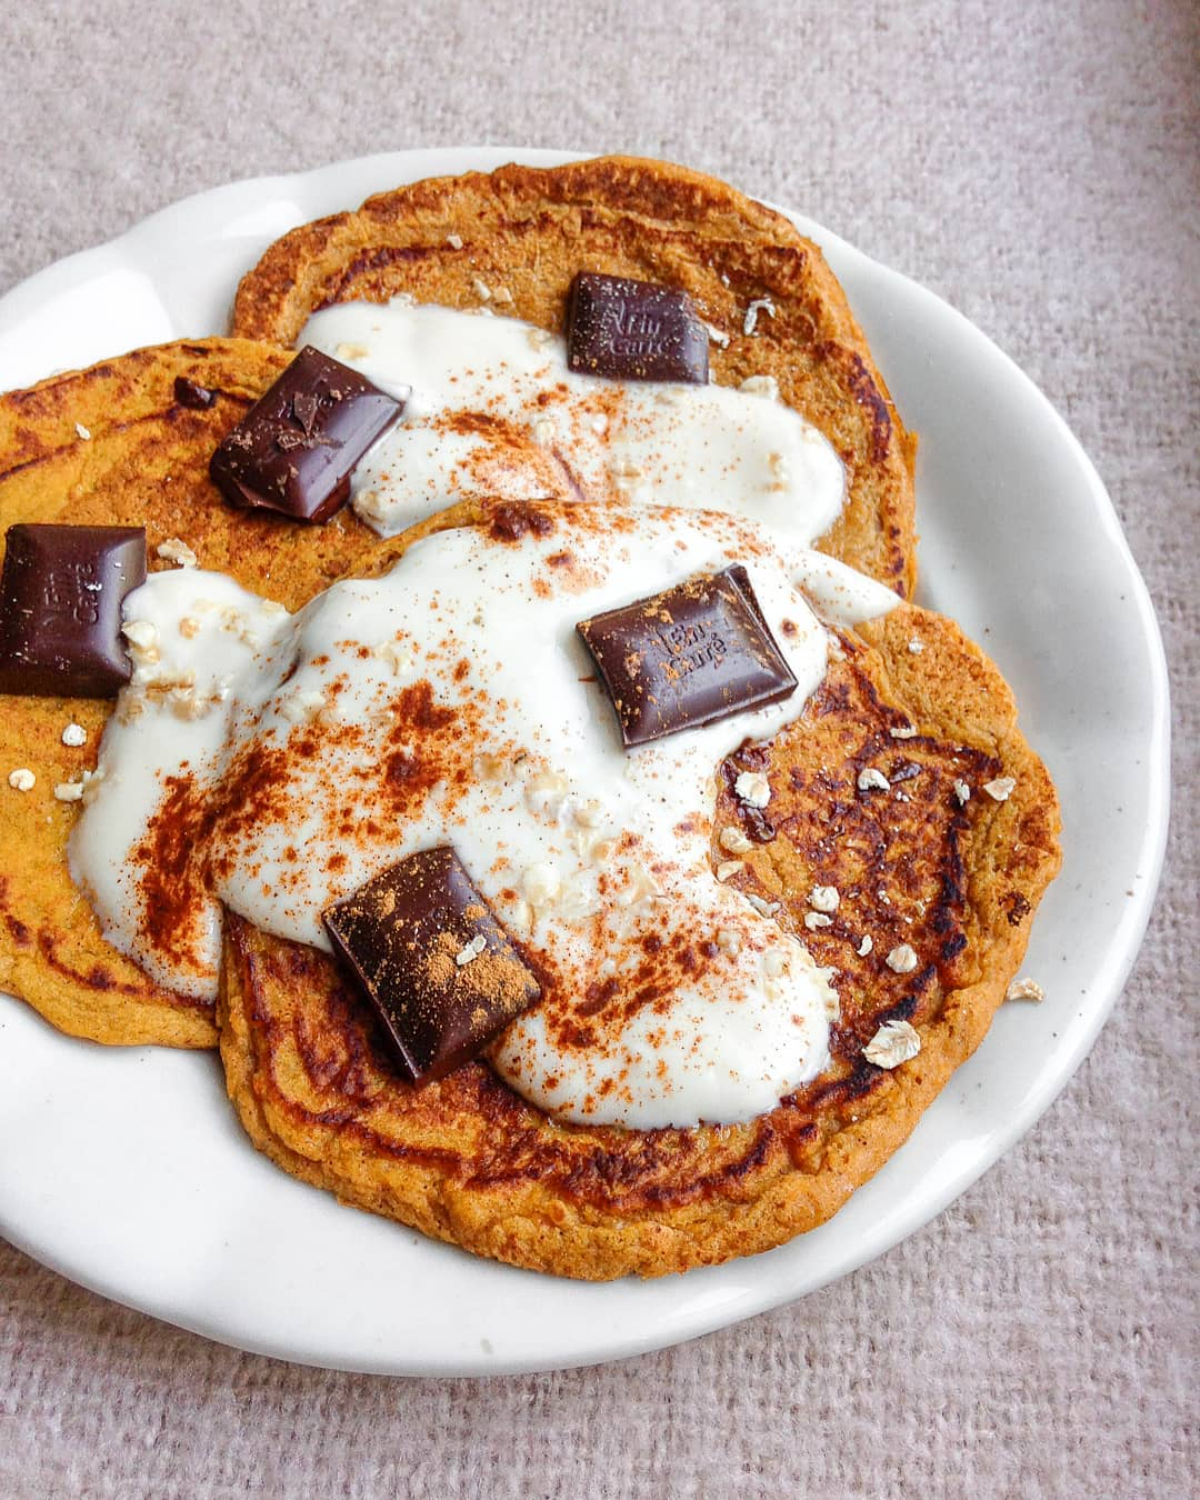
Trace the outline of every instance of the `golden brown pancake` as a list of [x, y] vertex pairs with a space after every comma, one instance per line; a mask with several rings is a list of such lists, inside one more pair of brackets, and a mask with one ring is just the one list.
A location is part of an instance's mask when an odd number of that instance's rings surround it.
[[[776, 918], [836, 973], [841, 1006], [827, 1072], [768, 1114], [743, 1125], [643, 1131], [558, 1124], [524, 1101], [480, 1061], [417, 1089], [399, 1080], [364, 1004], [331, 960], [314, 949], [266, 936], [235, 916], [228, 919], [218, 1016], [229, 1093], [254, 1143], [294, 1176], [332, 1191], [344, 1202], [387, 1216], [476, 1253], [526, 1267], [590, 1280], [678, 1271], [768, 1249], [824, 1221], [900, 1146], [953, 1071], [978, 1046], [1023, 956], [1033, 911], [1059, 864], [1057, 803], [1048, 775], [1017, 729], [1013, 699], [996, 668], [946, 618], [903, 604], [881, 621], [840, 635], [842, 651], [799, 719], [766, 747], [744, 747], [724, 764], [715, 829], [739, 822], [756, 847], [732, 881], [760, 900], [779, 904]], [[869, 1063], [862, 1052], [883, 1022], [904, 1020], [918, 1030], [922, 1050], [892, 1072]], [[770, 770], [769, 819], [730, 794], [739, 770]], [[829, 925], [810, 932], [804, 921], [814, 885], [836, 886], [841, 900]], [[858, 795], [857, 776], [871, 767], [886, 776], [894, 792], [884, 797]], [[495, 516], [463, 505], [432, 524], [497, 524]], [[368, 571], [378, 572], [431, 524], [382, 548]], [[915, 969], [898, 974], [886, 960], [903, 943], [916, 951]], [[999, 801], [982, 789], [999, 778], [1013, 778], [1011, 796]], [[545, 507], [542, 512], [569, 535], [571, 510]], [[955, 783], [974, 789], [965, 804]]]
[[772, 375], [783, 399], [823, 431], [847, 467], [848, 493], [843, 515], [817, 545], [910, 598], [917, 573], [912, 471], [916, 441], [906, 432], [842, 290], [817, 247], [784, 218], [714, 179], [661, 161], [609, 156], [547, 170], [511, 165], [490, 173], [431, 179], [370, 198], [357, 212], [341, 213], [297, 228], [272, 245], [239, 285], [231, 329], [236, 335], [293, 344], [312, 312], [337, 302], [386, 300], [405, 292], [420, 302], [493, 310], [558, 332], [563, 326], [567, 291], [576, 271], [587, 269], [667, 284], [688, 291], [701, 314], [725, 341], [710, 347], [710, 368], [718, 383], [735, 386], [750, 376]]
[[[0, 536], [16, 522], [55, 522], [89, 525], [145, 525], [150, 568], [171, 566], [155, 555], [158, 544], [176, 537], [193, 549], [202, 567], [228, 572], [246, 587], [295, 609], [348, 568], [375, 539], [347, 509], [323, 528], [297, 525], [273, 516], [235, 511], [225, 504], [207, 477], [208, 460], [215, 445], [294, 357], [293, 352], [246, 340], [211, 340], [142, 350], [0, 397]], [[63, 1031], [104, 1042], [206, 1047], [216, 1045], [212, 1006], [178, 997], [156, 985], [104, 940], [89, 907], [70, 879], [65, 849], [79, 806], [55, 800], [54, 786], [94, 767], [110, 701], [10, 696], [0, 697], [0, 987], [23, 998]], [[181, 376], [217, 393], [208, 410], [195, 410], [177, 400], [174, 381]], [[61, 743], [62, 730], [73, 721], [89, 731], [85, 748], [69, 749]], [[9, 772], [29, 768], [38, 780], [24, 794], [8, 786]]]

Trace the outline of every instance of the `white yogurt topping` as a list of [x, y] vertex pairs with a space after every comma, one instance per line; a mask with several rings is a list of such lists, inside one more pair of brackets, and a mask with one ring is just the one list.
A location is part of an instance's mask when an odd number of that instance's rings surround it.
[[522, 321], [396, 299], [387, 305], [350, 303], [315, 313], [300, 336], [408, 402], [402, 418], [359, 465], [352, 480], [353, 505], [360, 517], [382, 535], [391, 535], [455, 500], [473, 497], [591, 499], [722, 510], [768, 523], [802, 546], [822, 535], [840, 514], [845, 494], [845, 471], [833, 447], [809, 421], [778, 400], [774, 381], [759, 379], [746, 392], [711, 384], [620, 382], [568, 370], [565, 340]]
[[[220, 956], [220, 910], [211, 900], [189, 902], [184, 912], [161, 913], [171, 932], [165, 943], [156, 936], [159, 893], [143, 879], [146, 863], [134, 854], [146, 836], [149, 821], [170, 782], [192, 782], [200, 768], [214, 765], [225, 742], [234, 687], [260, 672], [274, 639], [290, 625], [286, 610], [243, 589], [226, 575], [189, 568], [156, 573], [123, 600], [123, 617], [134, 663], [133, 675], [105, 729], [95, 777], [86, 790], [84, 812], [71, 836], [69, 852], [72, 875], [87, 894], [110, 943], [138, 962], [160, 984], [196, 998], [214, 997]], [[172, 850], [159, 846], [154, 855], [164, 884], [178, 878], [169, 866]], [[183, 863], [191, 857], [186, 846], [176, 852]]]
[[[100, 779], [72, 840], [73, 873], [92, 895], [107, 936], [164, 982], [196, 994], [214, 992], [219, 898], [268, 933], [328, 948], [320, 913], [404, 854], [450, 842], [506, 927], [528, 945], [552, 978], [543, 1002], [512, 1024], [494, 1049], [493, 1065], [521, 1094], [560, 1119], [646, 1128], [750, 1119], [824, 1068], [836, 994], [803, 945], [715, 877], [710, 859], [717, 768], [746, 739], [765, 739], [797, 716], [825, 673], [828, 635], [795, 586], [820, 575], [857, 619], [890, 609], [896, 596], [825, 557], [789, 548], [764, 528], [721, 515], [591, 507], [566, 512], [551, 531], [505, 542], [476, 527], [438, 533], [416, 543], [382, 579], [340, 581], [294, 617], [279, 617], [225, 578], [194, 570], [155, 574], [126, 600], [126, 621], [150, 624], [158, 660], [140, 666], [102, 742]], [[766, 618], [800, 685], [789, 700], [624, 752], [612, 709], [575, 622], [739, 560], [745, 564]], [[186, 896], [187, 921], [172, 920], [166, 944], [147, 905], [147, 874], [162, 875], [154, 830], [179, 854], [166, 901]], [[182, 715], [162, 683], [192, 674], [209, 711]], [[200, 634], [180, 630], [181, 620], [199, 620]]]

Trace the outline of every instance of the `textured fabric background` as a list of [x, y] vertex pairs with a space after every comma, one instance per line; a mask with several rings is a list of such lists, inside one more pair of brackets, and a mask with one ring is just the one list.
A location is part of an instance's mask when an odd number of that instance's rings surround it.
[[1200, 273], [1200, 14], [1193, 0], [922, 0], [915, 4], [571, 0], [441, 0], [434, 6], [294, 0], [288, 6], [107, 0], [91, 8], [11, 0], [0, 8], [0, 292], [59, 256], [104, 240], [176, 198], [232, 179], [403, 146], [511, 142], [658, 154], [716, 172], [749, 191], [795, 206], [944, 295], [1009, 351], [1062, 411], [1105, 477], [1158, 606], [1174, 673], [1177, 799], [1167, 873], [1147, 942], [1123, 1001], [1082, 1070], [1030, 1135], [948, 1211], [878, 1262], [796, 1305], [674, 1350], [592, 1370], [484, 1381], [391, 1381], [298, 1369], [215, 1346], [99, 1300], [0, 1244], [0, 1496], [583, 1496], [1174, 1496], [1192, 1492], [1196, 1459], [1195, 1204], [1197, 889], [1197, 283]]

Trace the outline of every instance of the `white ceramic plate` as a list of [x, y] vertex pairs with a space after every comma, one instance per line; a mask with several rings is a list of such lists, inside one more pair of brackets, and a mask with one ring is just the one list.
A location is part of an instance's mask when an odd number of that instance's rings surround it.
[[[798, 226], [823, 245], [855, 308], [906, 421], [921, 434], [918, 488], [924, 602], [953, 616], [991, 652], [1016, 690], [1026, 734], [1048, 762], [1063, 800], [1065, 867], [1038, 914], [1025, 970], [1045, 984], [1046, 1003], [1003, 1007], [978, 1055], [958, 1072], [900, 1153], [827, 1225], [776, 1252], [654, 1283], [576, 1284], [483, 1262], [357, 1211], [289, 1178], [250, 1148], [229, 1110], [215, 1057], [150, 1049], [111, 1051], [60, 1036], [20, 1003], [0, 1001], [0, 1230], [17, 1245], [75, 1280], [129, 1305], [245, 1349], [324, 1366], [393, 1373], [492, 1373], [585, 1364], [666, 1346], [796, 1299], [877, 1256], [930, 1219], [995, 1161], [1044, 1111], [1085, 1055], [1122, 987], [1146, 924], [1163, 854], [1168, 796], [1167, 689], [1162, 647], [1149, 600], [1096, 471], [1046, 399], [986, 337], [936, 297], [796, 214]], [[159, 213], [116, 241], [53, 265], [0, 300], [0, 390], [149, 343], [224, 331], [235, 283], [271, 240], [293, 226], [405, 181], [512, 161], [560, 162], [562, 154], [490, 148], [377, 156], [299, 175], [245, 182], [200, 195]]]

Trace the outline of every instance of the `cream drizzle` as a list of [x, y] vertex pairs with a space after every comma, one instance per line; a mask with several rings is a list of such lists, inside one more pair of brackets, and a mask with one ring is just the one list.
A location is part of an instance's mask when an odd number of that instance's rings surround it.
[[796, 544], [808, 546], [839, 517], [845, 494], [845, 472], [837, 453], [814, 425], [776, 398], [774, 381], [759, 379], [742, 391], [717, 385], [616, 381], [569, 371], [564, 339], [522, 321], [396, 299], [387, 304], [344, 303], [316, 313], [300, 337], [358, 369], [380, 387], [407, 399], [403, 417], [360, 463], [352, 480], [352, 503], [360, 517], [382, 535], [392, 535], [457, 499], [486, 497], [584, 499], [723, 510], [772, 525]]

